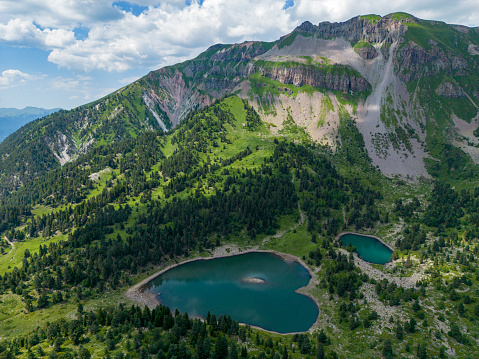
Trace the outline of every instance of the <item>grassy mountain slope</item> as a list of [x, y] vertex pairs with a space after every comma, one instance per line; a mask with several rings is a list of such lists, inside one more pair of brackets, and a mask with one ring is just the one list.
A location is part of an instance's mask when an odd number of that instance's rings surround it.
[[249, 43], [245, 45], [222, 45], [214, 46], [194, 59], [178, 65], [152, 72], [143, 78], [97, 101], [69, 111], [61, 111], [55, 114], [29, 124], [0, 144], [1, 161], [0, 168], [1, 173], [0, 186], [3, 193], [19, 188], [23, 184], [88, 152], [99, 145], [111, 143], [128, 138], [134, 138], [143, 132], [160, 129], [166, 131], [173, 127], [192, 110], [209, 104], [216, 98], [221, 97], [232, 90], [239, 80], [249, 59], [265, 51], [273, 44], [265, 43]]

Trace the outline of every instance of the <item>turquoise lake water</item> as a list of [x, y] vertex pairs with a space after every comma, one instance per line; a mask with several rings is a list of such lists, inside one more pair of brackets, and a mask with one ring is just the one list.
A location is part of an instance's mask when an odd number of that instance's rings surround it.
[[[183, 264], [167, 271], [150, 282], [148, 290], [158, 295], [158, 299], [164, 305], [168, 305], [173, 312], [176, 308], [181, 312], [187, 312], [190, 317], [197, 316], [205, 318], [208, 312], [217, 316], [228, 313], [234, 320], [281, 333], [301, 332], [306, 331], [312, 326], [318, 317], [319, 312], [317, 304], [310, 298], [294, 291], [299, 288], [307, 285], [310, 279], [307, 269], [298, 263], [285, 261], [280, 257], [270, 253], [253, 252], [229, 257], [195, 261]], [[256, 278], [264, 280], [264, 283], [249, 283], [244, 281], [245, 278]]]
[[357, 234], [345, 234], [340, 237], [341, 243], [345, 246], [351, 245], [356, 247], [356, 252], [358, 253], [359, 257], [368, 262], [378, 264], [383, 264], [387, 263], [391, 260], [391, 256], [393, 252], [386, 246], [373, 237], [365, 236]]

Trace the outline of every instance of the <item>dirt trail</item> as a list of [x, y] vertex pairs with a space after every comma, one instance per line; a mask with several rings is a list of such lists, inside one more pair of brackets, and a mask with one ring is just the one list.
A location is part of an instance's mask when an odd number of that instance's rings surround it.
[[11, 242], [5, 235], [5, 240], [8, 241], [6, 242], [10, 244], [12, 248], [11, 249], [8, 253], [11, 253], [13, 251], [14, 247], [14, 242]]

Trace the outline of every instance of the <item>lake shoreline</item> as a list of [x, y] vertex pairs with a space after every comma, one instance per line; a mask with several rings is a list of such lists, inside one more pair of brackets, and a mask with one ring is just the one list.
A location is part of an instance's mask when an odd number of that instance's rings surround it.
[[364, 234], [352, 232], [343, 232], [336, 236], [334, 241], [338, 243], [338, 244], [342, 244], [340, 241], [341, 237], [345, 235], [354, 235], [368, 237], [372, 238], [376, 240], [383, 245], [389, 249], [390, 249], [393, 253], [395, 249], [378, 237], [374, 236], [375, 235]]
[[[141, 281], [129, 289], [125, 294], [130, 300], [139, 304], [147, 306], [151, 309], [153, 309], [162, 303], [157, 299], [157, 295], [149, 291], [147, 284], [164, 273], [178, 266], [195, 261], [208, 260], [223, 258], [241, 255], [249, 253], [269, 253], [275, 255], [288, 262], [297, 262], [307, 270], [310, 277], [307, 285], [295, 290], [295, 292], [306, 296], [312, 300], [319, 309], [319, 301], [308, 292], [314, 287], [313, 280], [315, 273], [298, 257], [293, 255], [272, 250], [250, 249], [242, 250], [238, 248], [238, 252], [223, 254], [222, 247], [216, 249], [212, 256], [206, 257], [201, 257], [193, 258], [168, 265], [167, 267]], [[244, 323], [239, 323], [239, 324], [263, 330], [267, 332], [284, 335], [292, 334], [303, 333], [313, 330], [318, 319], [317, 317], [313, 326], [306, 331], [302, 332], [280, 333]]]

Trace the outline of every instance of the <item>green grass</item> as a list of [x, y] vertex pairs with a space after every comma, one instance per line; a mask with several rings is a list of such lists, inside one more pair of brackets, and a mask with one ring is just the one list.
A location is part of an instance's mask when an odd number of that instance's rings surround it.
[[[2, 337], [11, 338], [27, 334], [40, 325], [46, 322], [51, 322], [63, 318], [75, 319], [78, 305], [77, 299], [71, 298], [65, 302], [53, 305], [43, 309], [36, 310], [30, 313], [25, 310], [25, 304], [22, 302], [21, 297], [15, 294], [5, 294], [0, 296], [0, 333], [2, 333]], [[110, 291], [97, 295], [90, 299], [82, 301], [85, 310], [95, 310], [103, 307], [114, 306], [122, 303], [133, 304], [124, 294], [125, 288], [114, 291]], [[144, 278], [141, 274], [138, 278]]]
[[35, 206], [34, 207], [32, 211], [31, 211], [34, 216], [40, 216], [45, 215], [52, 212], [54, 210], [51, 207], [43, 205], [37, 205]]
[[465, 97], [463, 98], [442, 98], [442, 102], [448, 107], [449, 107], [454, 114], [461, 119], [469, 123], [470, 123], [472, 119], [476, 117], [478, 113], [478, 108], [473, 104], [469, 98]]
[[300, 258], [308, 258], [309, 252], [316, 249], [317, 245], [311, 242], [311, 234], [307, 230], [307, 225], [306, 220], [302, 225], [297, 227], [295, 231], [288, 230], [282, 237], [278, 238], [272, 238], [262, 247], [265, 249], [269, 249], [278, 251], [284, 253], [288, 253], [296, 256]]
[[119, 170], [112, 170], [108, 167], [107, 169], [100, 171], [99, 176], [100, 176], [99, 180], [94, 181], [94, 189], [90, 191], [90, 192], [87, 197], [87, 201], [88, 200], [102, 193], [103, 190], [106, 186], [106, 182], [112, 178], [114, 172], [117, 176], [121, 175]]
[[321, 100], [321, 108], [319, 116], [318, 124], [318, 128], [324, 126], [326, 117], [330, 112], [334, 112], [334, 106], [330, 97], [329, 94], [324, 94]]
[[359, 42], [355, 44], [354, 49], [371, 48], [374, 46], [371, 43], [363, 41], [359, 41]]
[[14, 249], [11, 249], [11, 246], [5, 249], [5, 254], [0, 255], [0, 274], [4, 273], [11, 270], [11, 268], [17, 267], [21, 267], [24, 256], [25, 249], [28, 249], [31, 254], [38, 252], [40, 245], [47, 245], [52, 242], [56, 243], [67, 238], [67, 235], [57, 235], [45, 240], [43, 237], [32, 238], [28, 238], [23, 241], [19, 242], [14, 242]]
[[171, 137], [167, 137], [167, 138], [165, 141], [164, 147], [163, 149], [163, 153], [165, 156], [166, 157], [170, 157], [174, 152], [177, 148], [177, 145], [171, 143]]
[[312, 139], [309, 133], [302, 127], [297, 125], [292, 118], [291, 114], [288, 114], [287, 119], [284, 120], [282, 125], [283, 127], [279, 132], [279, 134], [285, 135], [289, 140], [298, 141], [301, 143], [312, 143]]
[[[263, 95], [272, 95], [278, 97], [282, 94], [291, 97], [295, 98], [300, 92], [311, 94], [315, 92], [321, 90], [308, 86], [297, 87], [289, 84], [284, 84], [280, 82], [267, 77], [263, 76], [259, 73], [255, 73], [249, 77], [251, 88], [249, 95], [253, 98], [257, 97], [259, 100], [264, 112], [268, 113], [273, 110], [271, 104], [264, 99]], [[286, 88], [289, 92], [284, 92], [279, 90], [279, 88]]]
[[395, 20], [399, 20], [411, 19], [415, 19], [414, 16], [411, 15], [407, 13], [401, 12], [398, 12], [388, 15], [391, 16], [391, 19]]
[[273, 41], [271, 42], [261, 42], [261, 44], [266, 51], [269, 51], [277, 42], [278, 41]]
[[468, 49], [469, 41], [466, 36], [446, 23], [437, 21], [420, 20], [416, 21], [404, 23], [408, 28], [404, 39], [412, 41], [428, 51], [433, 46], [430, 42], [430, 39], [434, 41], [443, 49], [455, 53], [460, 53], [465, 58], [469, 58]]
[[281, 49], [284, 47], [286, 47], [291, 46], [294, 41], [299, 34], [298, 32], [294, 32], [290, 34], [286, 36], [286, 37], [279, 41], [278, 46], [279, 49]]
[[377, 23], [381, 18], [381, 16], [374, 14], [368, 14], [370, 15], [365, 15], [361, 16], [361, 19], [365, 20], [369, 20], [370, 24], [373, 25]]
[[314, 61], [311, 57], [312, 56], [298, 56], [301, 58], [305, 59], [309, 65], [312, 65]]

